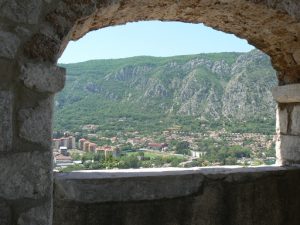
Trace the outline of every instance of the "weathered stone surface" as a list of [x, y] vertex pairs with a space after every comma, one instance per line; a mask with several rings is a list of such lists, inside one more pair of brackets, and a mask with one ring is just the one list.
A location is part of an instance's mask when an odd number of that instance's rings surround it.
[[294, 59], [297, 63], [298, 64], [300, 65], [300, 49], [298, 49], [293, 53], [293, 57]]
[[[300, 105], [298, 104], [294, 106], [292, 111], [291, 114], [291, 124], [290, 133], [293, 135], [299, 135], [300, 137]], [[299, 147], [300, 149], [300, 146]]]
[[51, 202], [47, 202], [41, 206], [33, 208], [21, 214], [18, 220], [18, 225], [52, 225], [52, 211]]
[[50, 97], [40, 102], [38, 106], [34, 108], [24, 109], [20, 110], [18, 114], [19, 114], [19, 120], [21, 124], [19, 133], [20, 137], [31, 142], [40, 144], [47, 149], [50, 149], [51, 143], [51, 138], [52, 132], [51, 134], [52, 125], [53, 97]]
[[21, 75], [20, 79], [23, 80], [25, 86], [32, 89], [36, 90], [40, 92], [47, 92], [54, 93], [58, 92], [63, 89], [65, 82], [65, 70], [66, 69], [55, 66], [43, 64], [27, 64], [21, 68]]
[[31, 31], [27, 28], [23, 26], [19, 26], [15, 28], [15, 33], [19, 35], [19, 37], [21, 36], [23, 38], [29, 38], [31, 34]]
[[12, 142], [12, 132], [13, 126], [12, 122], [13, 102], [13, 95], [11, 91], [0, 91], [0, 152], [3, 151], [10, 151]]
[[24, 51], [29, 58], [39, 59], [40, 60], [54, 62], [58, 59], [58, 55], [60, 50], [60, 46], [61, 42], [54, 37], [50, 37], [44, 34], [38, 33], [40, 34], [36, 34], [25, 44], [24, 49]]
[[[70, 195], [67, 191], [62, 194], [61, 189], [54, 188], [54, 225], [80, 225], [84, 224], [93, 225], [121, 225], [130, 225], [134, 224], [143, 225], [221, 225], [227, 224], [234, 225], [279, 225], [283, 222], [292, 225], [298, 225], [300, 216], [297, 212], [300, 205], [300, 182], [299, 178], [300, 169], [289, 169], [277, 167], [260, 167], [256, 168], [242, 168], [238, 169], [206, 168], [183, 171], [166, 172], [143, 172], [142, 175], [127, 169], [129, 176], [125, 171], [113, 173], [108, 171], [97, 171], [98, 175], [86, 173], [90, 179], [81, 180], [79, 174], [59, 174], [55, 179], [55, 187], [65, 179], [66, 184], [71, 177], [73, 184], [77, 182], [81, 184], [86, 181], [83, 195], [89, 193], [100, 194], [92, 190], [99, 188], [98, 184], [102, 181], [104, 186], [113, 192], [118, 192], [118, 187], [114, 186], [114, 182], [120, 182], [122, 177], [129, 177], [119, 185], [126, 185], [135, 181], [137, 185], [132, 187], [130, 193], [124, 193], [125, 189], [119, 189], [119, 201], [99, 202], [82, 202], [79, 198], [69, 199], [64, 195]], [[149, 186], [154, 188], [159, 177], [163, 181], [166, 177], [173, 184], [172, 189], [179, 189], [177, 197], [171, 198], [164, 197], [152, 199], [150, 194], [148, 201], [134, 200], [134, 193]], [[193, 180], [191, 175], [204, 177], [198, 190], [191, 194], [186, 192], [179, 180]], [[166, 194], [170, 187], [167, 181], [156, 190]], [[284, 206], [294, 206], [286, 210], [281, 207]], [[106, 178], [106, 174], [110, 174], [111, 178]], [[190, 186], [191, 182], [187, 182], [185, 186]], [[141, 184], [141, 180], [146, 181]]]
[[123, 201], [151, 200], [163, 198], [170, 198], [179, 197], [183, 195], [188, 195], [197, 192], [201, 187], [203, 179], [203, 176], [199, 174], [197, 175], [191, 171], [191, 173], [178, 179], [178, 177], [170, 175], [167, 173], [162, 173], [163, 178], [156, 174], [143, 173], [134, 177], [121, 177], [113, 179], [109, 178], [105, 179], [95, 179], [99, 174], [101, 178], [101, 172], [100, 174], [96, 172], [89, 175], [86, 173], [79, 173], [75, 174], [76, 179], [72, 179], [72, 175], [68, 176], [57, 176], [56, 187], [57, 194], [61, 193], [61, 196], [67, 200], [72, 200], [91, 203], [96, 202]]
[[282, 165], [287, 165], [300, 164], [300, 137], [298, 136], [282, 135], [278, 135], [277, 137], [276, 146], [276, 150], [277, 164]]
[[10, 223], [11, 217], [11, 212], [10, 208], [4, 201], [0, 199], [0, 224], [3, 225], [11, 225], [11, 221]]
[[25, 198], [29, 198], [36, 199], [46, 197], [50, 195], [52, 190], [51, 186], [52, 180], [52, 156], [51, 152], [26, 152], [24, 153], [17, 153], [8, 155], [0, 158], [0, 198], [3, 198], [12, 200]]
[[5, 17], [13, 21], [23, 23], [35, 24], [37, 23], [39, 18], [43, 0], [11, 0], [7, 1], [4, 1], [0, 2], [0, 12], [1, 16]]
[[283, 108], [277, 107], [276, 114], [276, 133], [278, 134], [282, 133], [283, 134], [287, 134], [288, 124], [288, 113], [286, 108]]
[[275, 87], [272, 89], [272, 93], [275, 100], [280, 103], [295, 103], [300, 102], [300, 84], [289, 84], [291, 85], [287, 85]]
[[93, 203], [127, 201], [133, 201], [152, 200], [164, 198], [176, 198], [195, 194], [201, 190], [204, 184], [206, 178], [214, 180], [225, 180], [229, 182], [246, 182], [249, 176], [245, 176], [245, 172], [254, 179], [259, 179], [265, 176], [272, 171], [284, 171], [285, 169], [277, 167], [246, 168], [238, 167], [216, 167], [212, 168], [206, 168], [180, 169], [176, 168], [166, 169], [166, 168], [152, 169], [99, 171], [77, 171], [70, 173], [59, 173], [55, 174], [55, 191], [57, 197], [66, 201], [75, 201], [87, 203]]
[[0, 57], [3, 57], [11, 59], [14, 58], [17, 52], [20, 42], [19, 38], [14, 34], [8, 32], [2, 31], [0, 31]]

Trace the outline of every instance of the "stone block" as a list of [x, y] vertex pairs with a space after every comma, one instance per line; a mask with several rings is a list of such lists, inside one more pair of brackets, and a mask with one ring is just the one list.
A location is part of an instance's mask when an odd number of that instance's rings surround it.
[[50, 201], [42, 205], [31, 209], [21, 214], [18, 220], [18, 225], [52, 225], [52, 208], [51, 203]]
[[48, 152], [28, 152], [11, 154], [0, 158], [0, 198], [11, 200], [23, 199], [27, 198], [34, 199], [38, 199], [47, 197], [51, 195], [52, 189], [52, 155], [50, 151]]
[[287, 134], [288, 124], [288, 113], [286, 108], [281, 109], [280, 107], [277, 107], [276, 114], [276, 133], [279, 134]]
[[9, 206], [2, 200], [0, 200], [0, 224], [3, 225], [11, 225], [10, 219], [11, 217], [11, 210]]
[[40, 13], [42, 6], [43, 0], [11, 0], [9, 1], [5, 1], [1, 6], [1, 2], [0, 5], [0, 13], [2, 17], [5, 17], [15, 22], [25, 23], [32, 24], [36, 24], [38, 21], [40, 14]]
[[13, 112], [12, 105], [12, 99], [13, 94], [9, 91], [0, 91], [0, 152], [3, 151], [8, 151], [11, 149], [12, 139], [12, 125], [13, 127], [12, 120], [12, 110]]
[[300, 137], [298, 136], [282, 135], [278, 135], [276, 143], [276, 150], [277, 164], [282, 165], [287, 165], [300, 164]]
[[61, 40], [58, 39], [53, 37], [48, 37], [50, 36], [40, 33], [38, 33], [33, 36], [29, 41], [25, 43], [24, 48], [24, 53], [29, 57], [33, 59], [37, 59], [41, 60], [41, 59], [55, 63], [59, 56], [61, 43]]
[[[11, 83], [14, 82], [16, 76], [19, 74], [17, 66], [17, 63], [13, 62], [15, 61], [7, 58], [1, 58], [0, 56], [0, 68], [1, 66], [0, 75], [0, 90], [7, 90]], [[1, 42], [0, 44], [1, 46]]]
[[40, 92], [47, 92], [54, 93], [58, 92], [63, 89], [65, 82], [65, 69], [56, 66], [43, 64], [25, 64], [21, 69], [21, 79], [24, 83], [25, 86], [29, 88], [34, 89]]
[[15, 56], [17, 52], [17, 50], [20, 44], [20, 41], [18, 37], [14, 34], [8, 32], [0, 31], [0, 57], [4, 57], [6, 58], [13, 59]]
[[293, 84], [281, 86], [274, 87], [272, 90], [272, 93], [273, 97], [277, 102], [282, 103], [295, 103], [300, 102], [300, 85], [299, 83], [297, 84]]
[[24, 109], [20, 110], [18, 115], [21, 126], [20, 127], [19, 136], [24, 139], [31, 142], [39, 144], [48, 149], [50, 149], [51, 145], [51, 133], [52, 125], [53, 97], [50, 97], [40, 102], [39, 102], [38, 106], [34, 108]]
[[300, 105], [295, 105], [293, 108], [292, 112], [291, 113], [291, 124], [290, 133], [293, 135], [299, 135], [300, 137]]

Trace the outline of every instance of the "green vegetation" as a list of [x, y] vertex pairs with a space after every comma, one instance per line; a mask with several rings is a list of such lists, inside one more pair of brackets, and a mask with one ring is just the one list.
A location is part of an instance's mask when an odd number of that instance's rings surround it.
[[[275, 73], [270, 64], [269, 58], [256, 50], [248, 53], [225, 53], [205, 54], [170, 57], [134, 57], [125, 59], [109, 60], [95, 60], [73, 64], [66, 64], [60, 65], [67, 69], [67, 80], [65, 89], [56, 96], [55, 103], [54, 131], [65, 131], [82, 132], [82, 125], [93, 124], [100, 125], [94, 132], [107, 136], [114, 136], [119, 132], [133, 131], [137, 130], [146, 134], [164, 130], [176, 124], [182, 126], [182, 130], [200, 132], [207, 130], [216, 130], [224, 127], [231, 132], [252, 132], [269, 134], [274, 132], [274, 105], [269, 90], [275, 82]], [[236, 87], [244, 87], [237, 91]], [[243, 106], [237, 107], [237, 103]]]
[[137, 168], [146, 168], [161, 167], [167, 164], [173, 167], [177, 167], [181, 163], [188, 160], [184, 157], [155, 153], [134, 152], [130, 153], [122, 153], [124, 155], [118, 158], [109, 157], [105, 158], [103, 154], [95, 153], [83, 153], [78, 159], [78, 155], [71, 155], [78, 160], [79, 159], [84, 163], [77, 165], [69, 166], [65, 168], [61, 169], [61, 172], [69, 172], [77, 170], [86, 170], [107, 169], [111, 169], [118, 168], [122, 169]]
[[[99, 146], [109, 145], [120, 148], [121, 156], [116, 158], [111, 157], [105, 158], [102, 154], [83, 153], [75, 153], [71, 156], [75, 160], [82, 160], [83, 164], [64, 168], [63, 171], [68, 171], [84, 169], [129, 168], [173, 166], [189, 167], [194, 166], [225, 165], [247, 165], [250, 159], [255, 166], [263, 163], [272, 164], [274, 155], [274, 146], [270, 146], [272, 141], [267, 139], [268, 145], [264, 145], [264, 150], [251, 135], [243, 139], [244, 143], [232, 141], [225, 136], [236, 133], [240, 134], [253, 133], [271, 138], [275, 130], [275, 105], [270, 90], [272, 86], [276, 85], [276, 75], [267, 56], [257, 50], [246, 53], [226, 53], [204, 54], [170, 57], [150, 57], [144, 56], [113, 60], [95, 60], [74, 64], [60, 65], [67, 69], [67, 80], [65, 89], [55, 97], [54, 137], [58, 138], [62, 136], [65, 131], [70, 131], [77, 139], [85, 138]], [[134, 145], [127, 143], [129, 138], [146, 138], [147, 142], [168, 143], [168, 149], [163, 153], [141, 152], [137, 149], [147, 148], [147, 143]], [[219, 131], [220, 137], [211, 138], [210, 133]], [[201, 153], [201, 158], [195, 159], [192, 150]], [[195, 134], [201, 138], [192, 140], [188, 139]], [[112, 137], [119, 139], [116, 144]], [[175, 134], [175, 139], [170, 135]]]

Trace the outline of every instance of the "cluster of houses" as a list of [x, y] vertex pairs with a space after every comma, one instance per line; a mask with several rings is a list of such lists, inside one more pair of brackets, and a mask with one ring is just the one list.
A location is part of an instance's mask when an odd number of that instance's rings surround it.
[[107, 146], [109, 145], [101, 146], [97, 146], [97, 144], [91, 142], [83, 138], [78, 141], [78, 149], [84, 151], [84, 152], [103, 153], [105, 156], [106, 159], [108, 156], [117, 157], [120, 155], [120, 152], [118, 148], [114, 146]]
[[57, 149], [57, 150], [61, 148], [59, 147], [64, 147], [68, 149], [75, 149], [76, 147], [76, 142], [75, 137], [71, 136], [66, 136], [68, 137], [63, 137], [58, 139], [54, 139], [52, 140], [53, 148], [53, 149]]
[[55, 167], [64, 167], [75, 164], [72, 158], [69, 154], [68, 150], [71, 149], [75, 149], [76, 147], [76, 142], [75, 137], [71, 136], [67, 136], [58, 139], [54, 139], [52, 140], [53, 152], [54, 163]]
[[131, 145], [135, 147], [138, 146], [143, 147], [147, 147], [149, 149], [153, 150], [166, 151], [168, 148], [168, 144], [166, 143], [157, 143], [152, 141], [154, 140], [147, 138], [141, 138], [137, 137], [135, 138], [131, 138], [127, 139], [126, 143], [128, 143], [133, 144]]
[[148, 143], [148, 148], [153, 150], [166, 151], [168, 148], [168, 144], [164, 143]]

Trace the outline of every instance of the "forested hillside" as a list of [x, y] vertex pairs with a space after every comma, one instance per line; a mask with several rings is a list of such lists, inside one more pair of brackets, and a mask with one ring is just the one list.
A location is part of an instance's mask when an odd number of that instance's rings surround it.
[[55, 105], [56, 105], [54, 129], [76, 131], [81, 129], [83, 125], [90, 124], [99, 125], [99, 129], [114, 132], [125, 130], [130, 131], [136, 130], [146, 132], [160, 131], [175, 125], [181, 126], [183, 130], [192, 131], [198, 131], [202, 129], [218, 129], [225, 127], [232, 132], [255, 132], [270, 133], [274, 132], [275, 105], [270, 92], [272, 86], [276, 86], [276, 75], [271, 66], [269, 58], [258, 50], [254, 50], [248, 53], [222, 53], [193, 55], [170, 57], [139, 57], [111, 60], [95, 60], [81, 63], [60, 65], [67, 69], [67, 80], [65, 89], [56, 96]]

